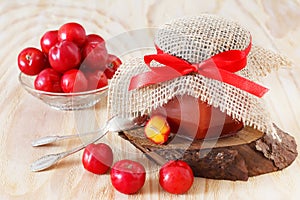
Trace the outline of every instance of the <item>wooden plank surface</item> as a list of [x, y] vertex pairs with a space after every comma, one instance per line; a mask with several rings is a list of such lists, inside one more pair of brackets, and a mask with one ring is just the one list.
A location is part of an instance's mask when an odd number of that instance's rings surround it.
[[282, 69], [277, 73], [273, 73], [263, 81], [271, 90], [266, 96], [267, 106], [276, 124], [282, 129], [294, 136], [300, 144], [300, 65], [300, 20], [300, 1], [244, 0], [214, 1], [170, 0], [160, 1], [156, 0], [144, 1], [135, 0], [119, 1], [100, 0], [82, 1], [65, 0], [61, 1], [31, 0], [32, 1], [2, 0], [0, 4], [0, 39], [1, 43], [0, 56], [0, 103], [1, 107], [0, 118], [0, 199], [123, 199], [187, 199], [294, 199], [298, 199], [300, 195], [300, 157], [292, 165], [283, 171], [251, 178], [246, 182], [219, 181], [200, 178], [196, 178], [193, 186], [187, 194], [178, 196], [166, 193], [159, 186], [157, 177], [158, 167], [149, 162], [129, 144], [113, 134], [108, 135], [103, 141], [112, 145], [116, 153], [115, 160], [126, 158], [141, 160], [145, 163], [148, 173], [145, 185], [138, 194], [131, 196], [121, 194], [113, 189], [108, 175], [99, 176], [86, 172], [81, 165], [81, 152], [63, 160], [57, 165], [49, 170], [38, 173], [31, 173], [29, 167], [31, 162], [45, 154], [63, 151], [78, 145], [81, 141], [72, 140], [41, 148], [32, 148], [30, 144], [32, 140], [45, 135], [76, 133], [95, 129], [103, 124], [106, 119], [106, 104], [105, 100], [89, 110], [74, 112], [59, 111], [52, 109], [27, 93], [20, 85], [18, 81], [18, 70], [16, 62], [17, 54], [26, 46], [39, 46], [39, 38], [47, 30], [56, 28], [67, 21], [76, 21], [83, 24], [89, 33], [97, 33], [102, 35], [106, 40], [110, 40], [127, 31], [159, 26], [174, 18], [189, 15], [196, 15], [203, 12], [217, 14], [231, 19], [238, 20], [250, 30], [255, 43], [275, 51], [279, 51], [288, 56], [295, 64], [294, 69]]

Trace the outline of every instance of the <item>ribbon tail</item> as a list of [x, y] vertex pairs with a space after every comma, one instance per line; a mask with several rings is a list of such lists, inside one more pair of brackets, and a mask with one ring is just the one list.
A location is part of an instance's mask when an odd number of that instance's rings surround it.
[[[223, 81], [228, 84], [232, 85], [240, 89], [256, 96], [260, 98], [267, 92], [268, 92], [269, 89], [250, 80], [232, 73], [225, 71], [221, 70], [222, 78], [223, 76]], [[230, 78], [229, 79], [227, 78], [228, 74], [230, 74]]]
[[260, 98], [266, 93], [269, 89], [250, 80], [233, 73], [227, 71], [222, 69], [218, 69], [210, 68], [211, 69], [200, 70], [198, 73], [209, 78], [210, 78], [221, 81], [228, 84], [247, 92]]

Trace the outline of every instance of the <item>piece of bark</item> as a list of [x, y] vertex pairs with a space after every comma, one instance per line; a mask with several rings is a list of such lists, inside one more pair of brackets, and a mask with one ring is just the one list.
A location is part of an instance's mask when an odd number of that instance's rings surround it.
[[191, 167], [195, 176], [214, 179], [235, 180], [241, 180], [246, 181], [249, 177], [277, 171], [285, 168], [291, 164], [297, 157], [297, 146], [294, 138], [276, 127], [278, 134], [282, 141], [280, 142], [265, 134], [250, 127], [245, 127], [235, 135], [229, 137], [216, 140], [199, 141], [199, 140], [190, 141], [174, 135], [169, 140], [168, 144], [164, 145], [157, 145], [148, 140], [144, 135], [143, 128], [119, 133], [120, 136], [129, 141], [158, 164], [161, 165], [170, 160], [180, 159], [186, 161]]

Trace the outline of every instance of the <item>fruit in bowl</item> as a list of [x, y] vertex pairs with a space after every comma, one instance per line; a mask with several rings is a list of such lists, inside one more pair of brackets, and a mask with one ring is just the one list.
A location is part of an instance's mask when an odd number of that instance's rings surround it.
[[[49, 98], [41, 98], [48, 95], [51, 99], [51, 105], [56, 108], [66, 110], [81, 109], [95, 104], [100, 93], [102, 97], [108, 87], [108, 80], [112, 78], [115, 72], [121, 64], [121, 60], [117, 56], [109, 54], [105, 46], [105, 41], [99, 34], [87, 34], [83, 26], [75, 22], [71, 22], [62, 25], [58, 30], [51, 30], [44, 33], [40, 40], [40, 49], [33, 47], [24, 48], [18, 55], [18, 66], [21, 72], [19, 79], [21, 83], [27, 91], [45, 101], [49, 104]], [[88, 102], [88, 95], [91, 95], [94, 103]], [[63, 98], [71, 98], [73, 99], [60, 101]], [[67, 104], [65, 109], [63, 103]], [[57, 106], [54, 104], [57, 99]]]

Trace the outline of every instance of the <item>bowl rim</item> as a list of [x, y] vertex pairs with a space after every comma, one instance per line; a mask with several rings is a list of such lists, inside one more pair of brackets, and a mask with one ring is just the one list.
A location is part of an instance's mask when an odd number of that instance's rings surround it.
[[81, 96], [93, 94], [100, 92], [102, 92], [108, 90], [108, 85], [104, 87], [97, 89], [80, 92], [64, 93], [49, 92], [40, 90], [38, 90], [32, 87], [26, 83], [22, 80], [22, 77], [28, 76], [30, 75], [27, 75], [22, 72], [20, 72], [18, 77], [19, 81], [24, 88], [28, 90], [33, 91], [33, 92], [42, 94], [52, 96], [60, 96], [64, 97], [77, 96]]

